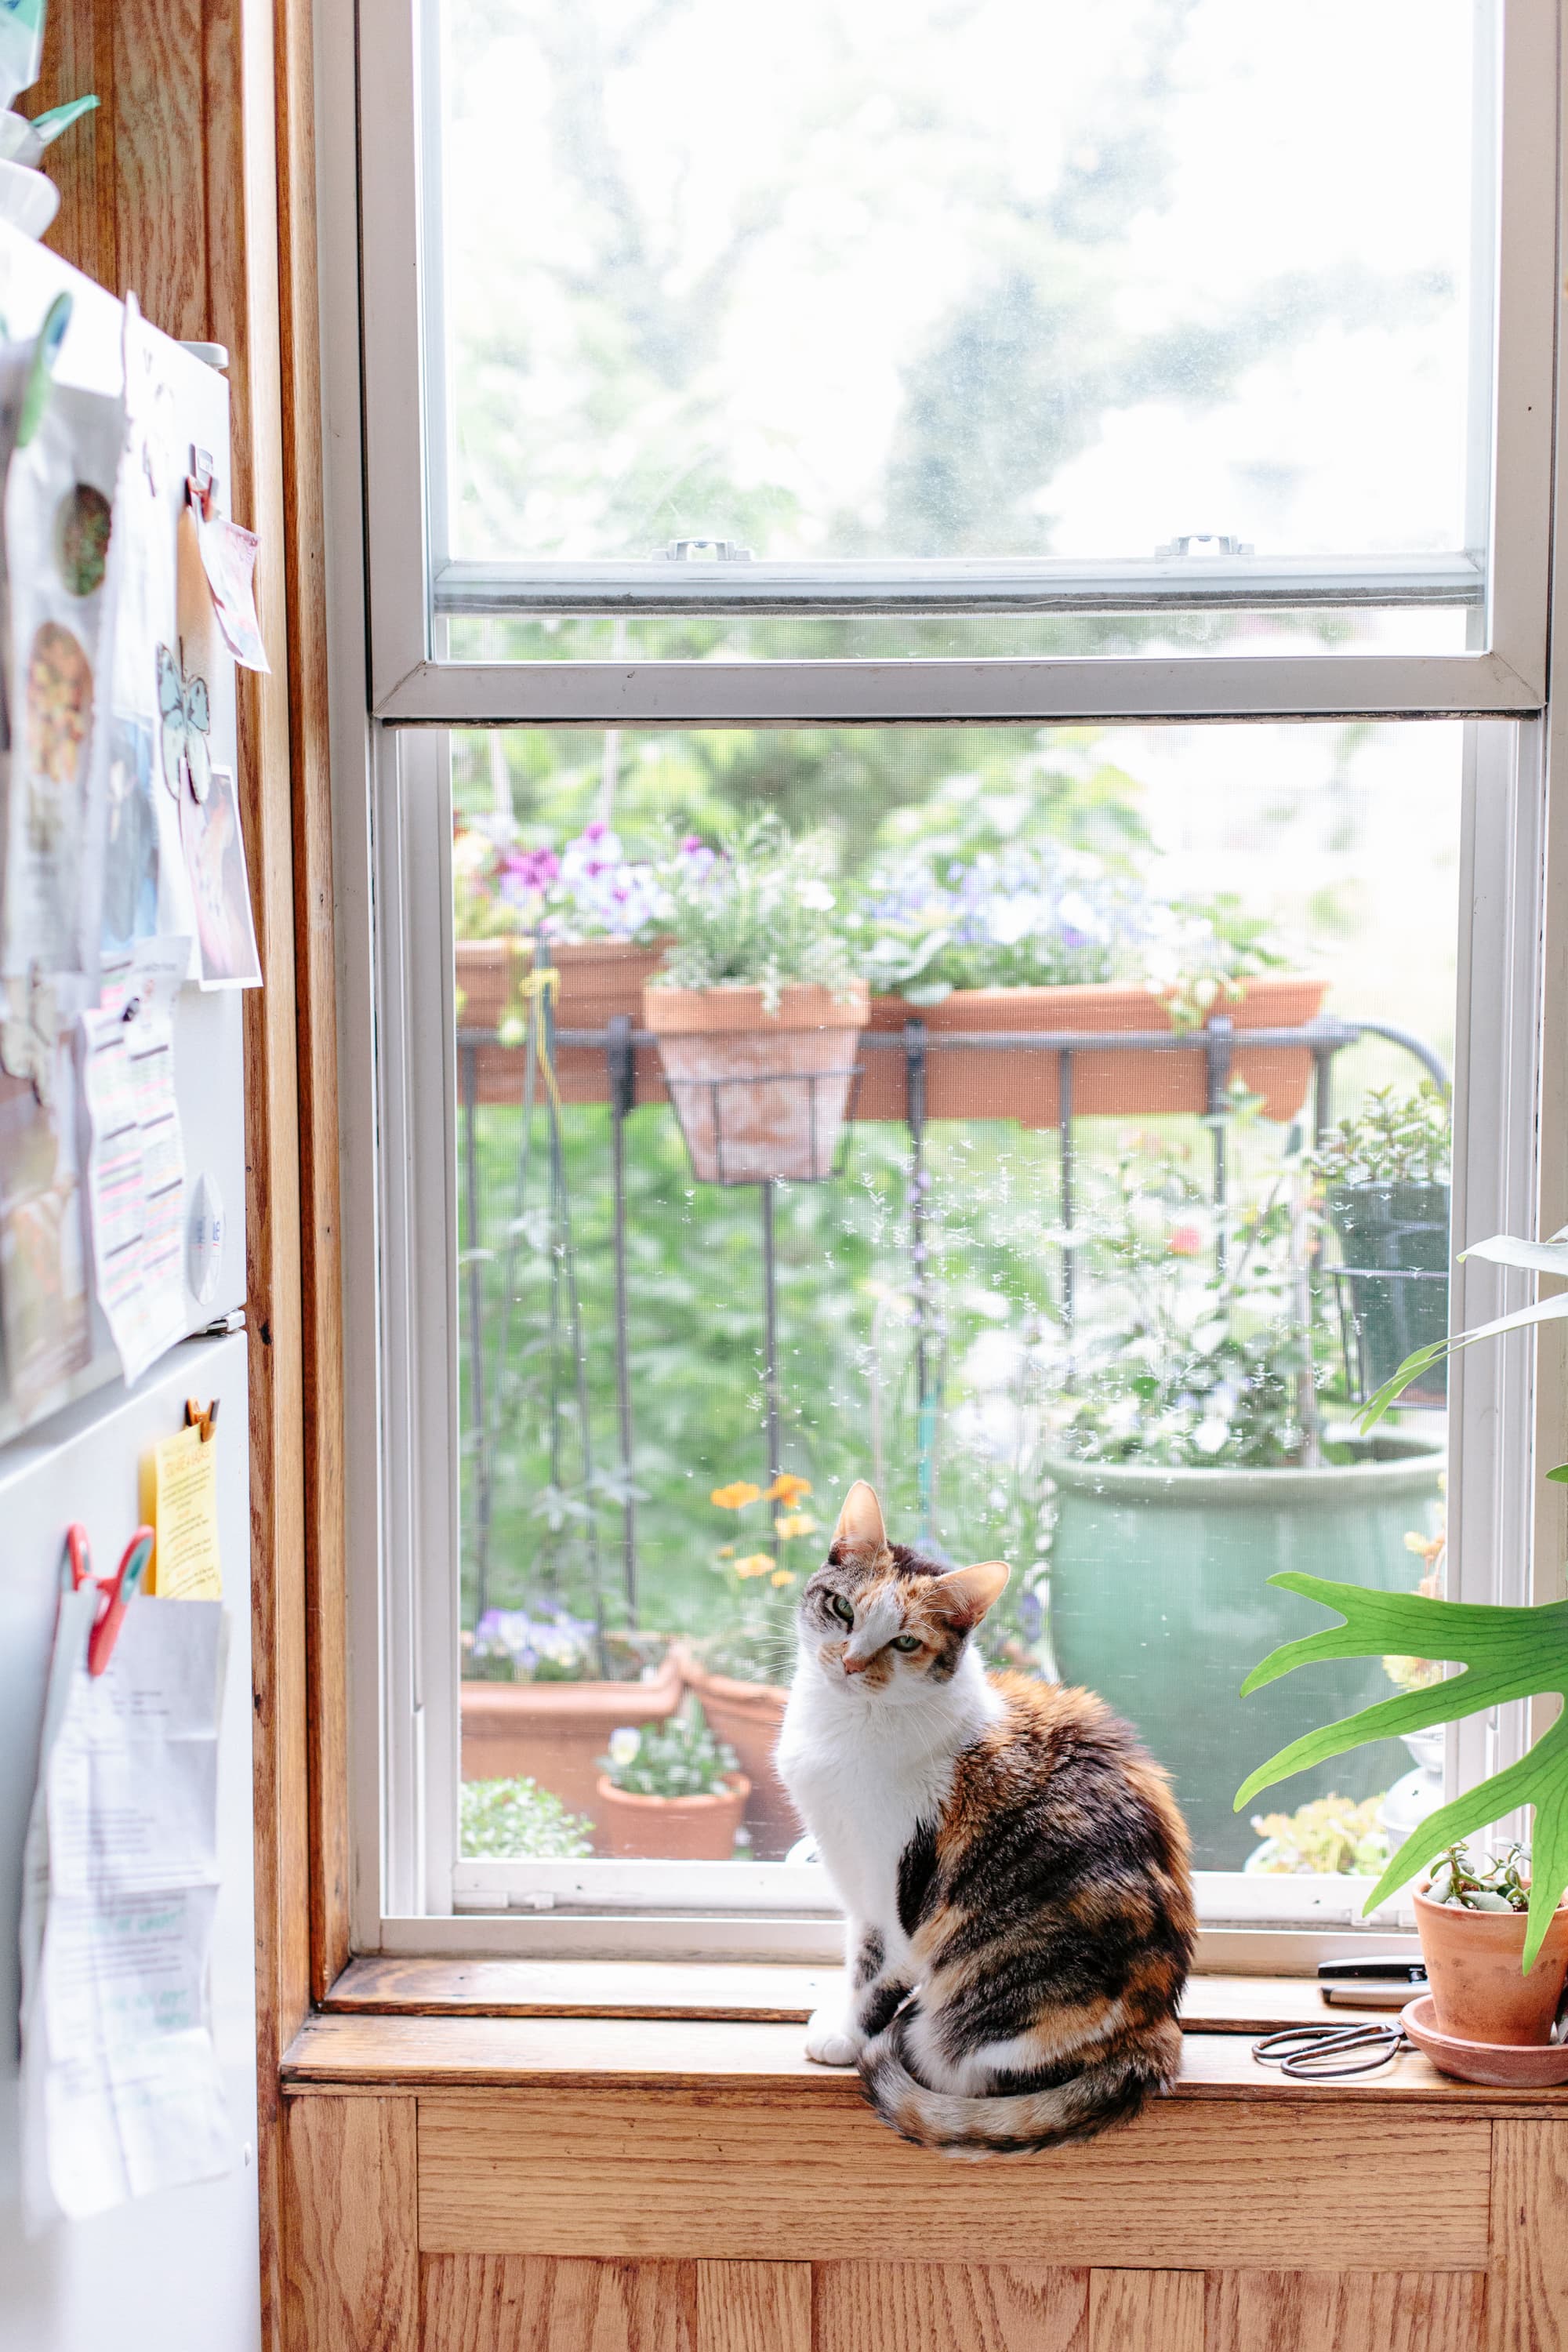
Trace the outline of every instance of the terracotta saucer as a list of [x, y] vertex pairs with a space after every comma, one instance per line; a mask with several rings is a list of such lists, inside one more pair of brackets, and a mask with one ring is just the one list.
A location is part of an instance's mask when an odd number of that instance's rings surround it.
[[1400, 2015], [1404, 2032], [1442, 2073], [1467, 2082], [1505, 2088], [1544, 2087], [1568, 2084], [1568, 2044], [1508, 2045], [1479, 2042], [1446, 2035], [1436, 2028], [1433, 1999], [1426, 1993], [1407, 2003]]

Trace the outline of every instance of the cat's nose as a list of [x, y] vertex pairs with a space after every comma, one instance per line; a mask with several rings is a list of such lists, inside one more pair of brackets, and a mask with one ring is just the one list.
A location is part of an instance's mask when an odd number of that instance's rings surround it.
[[847, 1675], [854, 1675], [865, 1672], [870, 1662], [869, 1657], [856, 1658], [847, 1647], [842, 1655], [843, 1670]]

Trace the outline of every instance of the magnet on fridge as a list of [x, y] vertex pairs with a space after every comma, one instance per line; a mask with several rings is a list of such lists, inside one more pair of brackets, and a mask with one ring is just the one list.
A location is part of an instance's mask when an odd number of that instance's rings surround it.
[[217, 1293], [221, 1277], [224, 1238], [224, 1216], [220, 1194], [213, 1178], [205, 1172], [198, 1177], [193, 1191], [187, 1225], [186, 1250], [188, 1286], [200, 1306], [211, 1305]]

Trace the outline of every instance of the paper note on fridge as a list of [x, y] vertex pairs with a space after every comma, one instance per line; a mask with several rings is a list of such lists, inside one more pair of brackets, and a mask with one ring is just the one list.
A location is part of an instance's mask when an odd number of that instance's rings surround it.
[[219, 1441], [216, 1429], [205, 1438], [199, 1425], [192, 1425], [160, 1442], [142, 1463], [142, 1517], [156, 1532], [150, 1588], [162, 1599], [217, 1599], [222, 1590], [217, 1517], [216, 1459]]
[[133, 1380], [184, 1334], [186, 1318], [184, 1272], [185, 1163], [175, 1091], [173, 1009], [189, 961], [187, 940], [139, 942], [132, 958], [106, 970], [100, 1007], [83, 1014], [83, 1090], [89, 1122], [88, 1190], [97, 1292], [127, 1379]]
[[85, 1652], [95, 1597], [87, 1588], [62, 1600], [37, 1794], [30, 1830], [23, 1948], [24, 2194], [30, 2224], [84, 2217], [157, 2189], [209, 2178], [231, 2168], [236, 2154], [213, 2042], [208, 1986], [210, 1946], [217, 1889], [216, 1830], [217, 1732], [227, 1624], [222, 1606], [137, 1599], [128, 1611], [105, 1674], [89, 1677]]

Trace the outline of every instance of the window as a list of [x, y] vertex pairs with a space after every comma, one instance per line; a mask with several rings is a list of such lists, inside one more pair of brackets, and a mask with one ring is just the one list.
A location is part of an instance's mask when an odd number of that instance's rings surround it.
[[[1265, 1581], [1281, 1566], [1501, 1600], [1528, 1591], [1531, 1357], [1522, 1338], [1362, 1439], [1354, 1410], [1419, 1334], [1522, 1299], [1520, 1277], [1452, 1261], [1465, 1238], [1535, 1221], [1554, 133], [1552, 10], [1452, 5], [1263, 19], [1224, 0], [1066, 10], [882, 8], [479, 7], [362, 10], [362, 190], [371, 739], [366, 971], [374, 971], [374, 1072], [350, 1154], [379, 1204], [358, 1327], [374, 1338], [376, 1521], [357, 1604], [380, 1690], [362, 1709], [362, 1940], [416, 1950], [444, 1937], [556, 1953], [828, 1955], [832, 1906], [768, 1768], [797, 1591], [847, 1481], [873, 1475], [898, 1535], [1015, 1570], [984, 1638], [994, 1664], [1091, 1683], [1144, 1730], [1189, 1812], [1209, 1922], [1349, 1928], [1385, 1793], [1408, 1810], [1518, 1743], [1511, 1720], [1464, 1727], [1445, 1755], [1367, 1750], [1270, 1797], [1268, 1832], [1230, 1811], [1244, 1772], [1311, 1720], [1394, 1686], [1378, 1667], [1239, 1701], [1246, 1669], [1313, 1613]], [[677, 1035], [644, 991], [709, 873], [789, 899], [832, 1012], [782, 1069], [731, 1028]]]

